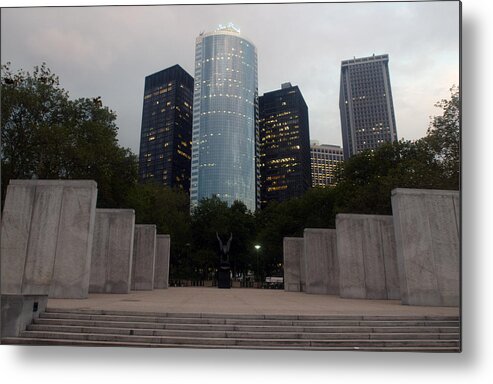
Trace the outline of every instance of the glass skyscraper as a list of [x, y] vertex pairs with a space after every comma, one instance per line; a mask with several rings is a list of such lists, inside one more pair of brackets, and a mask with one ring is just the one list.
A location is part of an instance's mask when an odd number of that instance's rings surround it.
[[341, 61], [341, 71], [340, 102], [339, 100], [344, 156], [346, 159], [365, 150], [372, 150], [386, 142], [397, 141], [397, 135], [388, 64], [389, 58], [387, 54], [380, 55]]
[[196, 39], [195, 74], [193, 112], [191, 182], [191, 206], [196, 206], [201, 199], [216, 196], [230, 205], [236, 200], [240, 200], [253, 212], [258, 206], [259, 195], [258, 160], [258, 97], [257, 74], [257, 54], [255, 46], [248, 40], [241, 36], [239, 29], [231, 25], [221, 26], [213, 32], [203, 33]]

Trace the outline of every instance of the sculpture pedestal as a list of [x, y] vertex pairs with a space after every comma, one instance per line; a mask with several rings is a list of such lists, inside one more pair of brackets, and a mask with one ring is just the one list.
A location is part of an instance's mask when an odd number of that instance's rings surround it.
[[227, 288], [227, 289], [231, 288], [230, 267], [230, 263], [228, 262], [221, 262], [218, 269], [218, 288]]

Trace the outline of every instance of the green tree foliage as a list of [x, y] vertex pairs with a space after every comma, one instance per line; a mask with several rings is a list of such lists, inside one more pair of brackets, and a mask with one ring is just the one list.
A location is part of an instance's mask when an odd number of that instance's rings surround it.
[[245, 275], [249, 269], [252, 270], [253, 262], [252, 256], [253, 256], [255, 232], [256, 232], [255, 221], [255, 216], [247, 208], [245, 204], [239, 201], [235, 201], [231, 206], [229, 210], [229, 230], [233, 235], [233, 240], [231, 246], [231, 259], [233, 272]]
[[302, 197], [290, 199], [281, 203], [273, 202], [268, 205], [265, 209], [257, 213], [257, 231], [256, 242], [261, 245], [261, 252], [262, 258], [261, 269], [265, 275], [275, 275], [280, 273], [279, 266], [283, 260], [283, 237], [302, 237], [304, 228], [334, 228], [335, 224], [335, 190], [332, 188], [314, 188], [309, 190]]
[[459, 87], [454, 86], [450, 89], [451, 95], [450, 100], [444, 99], [434, 105], [444, 110], [442, 116], [435, 116], [432, 121], [428, 130], [427, 135], [424, 139], [428, 144], [440, 163], [444, 171], [443, 177], [444, 181], [448, 183], [450, 189], [459, 189], [460, 179], [460, 98]]
[[242, 202], [236, 201], [230, 206], [216, 197], [202, 199], [192, 213], [191, 223], [193, 264], [195, 268], [194, 278], [201, 279], [207, 279], [212, 277], [219, 262], [219, 243], [216, 236], [216, 232], [225, 244], [231, 233], [233, 236], [230, 251], [230, 258], [233, 274], [245, 274], [251, 267], [254, 249], [253, 244], [255, 233], [255, 217]]
[[60, 85], [58, 77], [44, 64], [35, 67], [32, 73], [21, 70], [13, 72], [8, 64], [2, 66], [1, 93], [2, 154], [2, 202], [10, 179], [38, 178], [43, 179], [94, 179], [98, 184], [98, 207], [117, 207], [122, 204], [129, 187], [136, 183], [137, 171], [137, 162], [134, 154], [118, 145], [116, 119], [115, 113], [102, 105], [100, 98], [70, 100], [68, 94]]
[[191, 241], [191, 226], [189, 210], [189, 197], [184, 191], [171, 189], [164, 186], [153, 184], [137, 184], [130, 189], [123, 207], [135, 209], [137, 224], [156, 224], [157, 234], [169, 234], [171, 238], [170, 261], [172, 273], [180, 275], [173, 277], [180, 278], [184, 278], [188, 270], [188, 266], [186, 258], [189, 254], [189, 248]]
[[379, 214], [391, 214], [391, 191], [395, 188], [415, 188], [438, 189], [444, 188], [443, 175], [443, 170], [433, 153], [425, 142], [419, 141], [414, 143], [409, 141], [400, 141], [398, 142], [385, 144], [373, 152], [367, 151], [352, 157], [339, 167], [337, 174], [336, 198], [337, 202], [336, 211], [350, 213]]

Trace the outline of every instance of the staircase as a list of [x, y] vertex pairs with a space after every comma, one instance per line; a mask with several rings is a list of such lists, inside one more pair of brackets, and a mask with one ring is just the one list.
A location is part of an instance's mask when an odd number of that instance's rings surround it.
[[2, 338], [2, 343], [7, 344], [97, 346], [111, 346], [250, 349], [399, 351], [460, 352], [460, 322], [457, 316], [391, 316], [317, 315], [239, 315], [184, 313], [151, 313], [97, 310], [81, 310], [48, 308], [17, 337]]

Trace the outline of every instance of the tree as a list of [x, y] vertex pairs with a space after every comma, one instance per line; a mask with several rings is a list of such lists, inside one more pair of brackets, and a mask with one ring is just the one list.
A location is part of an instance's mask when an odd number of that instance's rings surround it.
[[189, 257], [190, 252], [191, 234], [191, 226], [189, 210], [189, 196], [183, 190], [175, 189], [160, 185], [154, 184], [136, 184], [131, 188], [123, 205], [124, 207], [134, 209], [136, 215], [135, 222], [138, 224], [156, 224], [157, 234], [169, 234], [171, 239], [170, 254], [170, 272], [172, 272], [174, 278], [184, 278], [187, 273], [188, 263], [186, 258]]
[[444, 189], [459, 189], [460, 161], [460, 128], [459, 95], [458, 88], [452, 87], [452, 95], [450, 100], [443, 100], [435, 105], [444, 109], [443, 115], [435, 117], [432, 121], [425, 137], [414, 142], [402, 140], [398, 142], [384, 144], [376, 150], [364, 152], [354, 156], [342, 163], [337, 170], [337, 182], [336, 191], [338, 196], [336, 212], [380, 214], [391, 214], [391, 190], [395, 188]]
[[59, 79], [45, 64], [35, 67], [32, 73], [21, 70], [13, 72], [9, 63], [2, 65], [1, 96], [2, 150], [1, 154], [2, 166], [2, 202], [5, 196], [6, 187], [10, 179], [94, 179], [98, 184], [98, 207], [117, 207], [122, 203], [129, 188], [136, 183], [137, 173], [137, 162], [134, 154], [118, 145], [117, 137], [116, 114], [103, 105], [100, 98], [85, 98], [70, 100], [67, 92], [60, 86]]
[[227, 203], [215, 197], [200, 200], [197, 207], [193, 208], [191, 221], [192, 243], [192, 256], [194, 264], [201, 273], [196, 274], [195, 278], [203, 278], [210, 269], [218, 267], [219, 259], [217, 233], [225, 243], [231, 234], [233, 235], [230, 251], [230, 259], [233, 275], [244, 274], [251, 268], [255, 229], [255, 217], [246, 207], [244, 203], [236, 200], [229, 208]]
[[280, 272], [279, 267], [283, 262], [283, 237], [302, 237], [305, 228], [335, 228], [335, 190], [332, 188], [311, 188], [304, 195], [281, 202], [272, 202], [263, 210], [257, 213], [256, 219], [257, 223], [256, 241], [261, 247], [261, 272], [262, 276], [274, 275]]
[[229, 232], [233, 234], [233, 240], [231, 244], [230, 256], [232, 265], [232, 270], [234, 275], [240, 274], [244, 276], [247, 274], [248, 270], [252, 270], [253, 262], [252, 258], [253, 254], [255, 233], [255, 217], [247, 208], [245, 204], [239, 201], [235, 201], [229, 209], [228, 216], [228, 222]]
[[230, 232], [228, 216], [229, 210], [227, 203], [215, 196], [210, 198], [201, 199], [196, 207], [193, 208], [191, 218], [191, 226], [192, 240], [191, 244], [192, 262], [198, 272], [192, 276], [196, 279], [209, 278], [214, 276], [219, 260], [217, 233], [226, 241], [225, 237], [229, 236]]
[[450, 188], [455, 189], [459, 189], [460, 179], [460, 93], [458, 87], [454, 86], [450, 89], [451, 95], [450, 100], [444, 99], [434, 105], [443, 109], [443, 115], [434, 117], [428, 129], [426, 138], [425, 139], [441, 164], [444, 171], [443, 177], [449, 182]]

